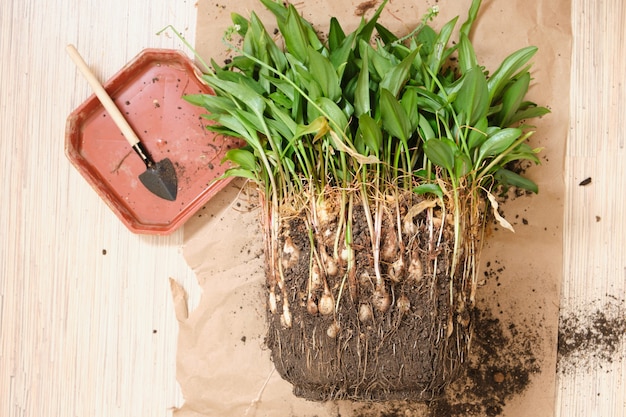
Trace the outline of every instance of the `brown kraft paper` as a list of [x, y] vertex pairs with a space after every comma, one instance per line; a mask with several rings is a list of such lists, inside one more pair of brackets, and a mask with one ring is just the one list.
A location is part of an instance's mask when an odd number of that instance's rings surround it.
[[[531, 139], [532, 147], [542, 147], [541, 165], [530, 167], [525, 173], [539, 185], [539, 194], [530, 196], [511, 196], [500, 205], [500, 212], [515, 228], [515, 234], [494, 225], [483, 250], [481, 272], [484, 276], [478, 295], [478, 308], [485, 312], [476, 331], [470, 367], [473, 375], [453, 385], [449, 399], [430, 405], [406, 403], [363, 404], [346, 401], [314, 403], [293, 396], [290, 385], [275, 372], [264, 342], [266, 328], [262, 234], [254, 198], [240, 180], [231, 183], [185, 224], [184, 256], [197, 275], [202, 291], [201, 303], [189, 314], [180, 288], [173, 282], [177, 314], [180, 324], [177, 359], [177, 375], [185, 400], [184, 406], [174, 412], [177, 417], [232, 416], [371, 416], [394, 415], [419, 416], [455, 416], [488, 415], [548, 417], [554, 414], [556, 352], [559, 299], [562, 276], [563, 162], [569, 122], [570, 26], [570, 2], [563, 0], [484, 0], [473, 33], [473, 41], [479, 61], [492, 71], [509, 53], [529, 45], [539, 46], [531, 72], [533, 79], [529, 99], [551, 109], [552, 113], [534, 122], [538, 132]], [[274, 18], [255, 0], [240, 0], [235, 2], [199, 0], [196, 51], [206, 60], [213, 58], [218, 62], [229, 57], [221, 40], [223, 33], [231, 23], [230, 12], [248, 16], [251, 10], [256, 10], [270, 32], [275, 26]], [[457, 28], [466, 17], [470, 1], [441, 0], [437, 1], [391, 0], [381, 15], [380, 22], [397, 33], [408, 33], [431, 6], [438, 5], [440, 14], [431, 25], [439, 27], [456, 15], [460, 16]], [[380, 2], [314, 0], [293, 3], [299, 11], [321, 31], [326, 31], [331, 16], [336, 16], [347, 31], [358, 26], [361, 10], [369, 17]]]

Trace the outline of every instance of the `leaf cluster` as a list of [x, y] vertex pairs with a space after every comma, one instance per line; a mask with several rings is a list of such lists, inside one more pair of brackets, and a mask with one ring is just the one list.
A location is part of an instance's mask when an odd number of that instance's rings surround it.
[[481, 0], [473, 0], [466, 21], [461, 25], [457, 42], [451, 41], [458, 17], [436, 30], [428, 24], [438, 12], [431, 8], [411, 34], [400, 37], [377, 22], [386, 4], [385, 0], [369, 20], [363, 19], [354, 31], [346, 33], [336, 18], [331, 18], [327, 39], [322, 39], [311, 24], [301, 16], [293, 5], [271, 0], [259, 0], [273, 13], [280, 36], [271, 34], [253, 11], [248, 19], [233, 12], [230, 34], [242, 37], [239, 46], [228, 44], [236, 54], [228, 64], [220, 65], [213, 61], [203, 78], [216, 93], [186, 96], [187, 101], [205, 108], [210, 130], [246, 140], [246, 147], [229, 151], [224, 158], [234, 164], [224, 175], [246, 177], [264, 187], [267, 196], [279, 201], [306, 190], [321, 192], [326, 186], [372, 188], [378, 193], [389, 187], [442, 195], [447, 191], [490, 189], [497, 185], [514, 186], [536, 192], [537, 184], [508, 168], [513, 161], [527, 160], [538, 163], [537, 154], [526, 142], [533, 129], [522, 123], [549, 112], [525, 98], [531, 81], [529, 62], [538, 49], [531, 46], [512, 52], [491, 75], [480, 63], [470, 40], [470, 34]]

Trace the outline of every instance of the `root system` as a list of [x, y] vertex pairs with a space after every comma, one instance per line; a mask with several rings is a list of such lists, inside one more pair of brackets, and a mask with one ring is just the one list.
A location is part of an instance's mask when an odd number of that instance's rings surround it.
[[347, 211], [351, 215], [342, 220], [340, 206], [327, 203], [336, 200], [325, 198], [325, 204], [281, 216], [277, 256], [268, 256], [268, 266], [273, 258], [279, 260], [279, 276], [268, 267], [269, 309], [269, 332], [267, 340], [276, 368], [282, 377], [293, 384], [295, 394], [311, 400], [350, 399], [381, 400], [415, 398], [432, 400], [462, 372], [471, 341], [472, 307], [470, 303], [471, 283], [461, 279], [452, 279], [456, 274], [451, 269], [455, 228], [445, 219], [445, 210], [412, 193], [395, 199], [388, 199], [372, 208], [357, 203]]

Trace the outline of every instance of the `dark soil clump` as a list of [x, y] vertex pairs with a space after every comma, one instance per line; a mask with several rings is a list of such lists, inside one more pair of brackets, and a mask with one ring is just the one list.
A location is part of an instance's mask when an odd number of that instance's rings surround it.
[[[354, 252], [353, 271], [339, 258], [338, 272], [322, 274], [324, 282], [312, 287], [311, 267], [321, 255], [333, 253], [332, 240], [324, 238], [335, 234], [334, 226], [313, 228], [317, 233], [313, 238], [309, 233], [310, 219], [300, 214], [285, 220], [280, 237], [280, 246], [295, 245], [286, 252], [299, 254], [296, 261], [282, 263], [285, 278], [283, 296], [278, 295], [276, 312], [268, 311], [269, 330], [267, 340], [277, 370], [283, 378], [294, 385], [294, 394], [310, 400], [321, 401], [340, 399], [379, 400], [431, 400], [440, 396], [443, 390], [462, 373], [467, 357], [471, 331], [472, 313], [467, 301], [467, 290], [459, 283], [452, 284], [448, 275], [452, 231], [445, 229], [440, 237], [433, 233], [425, 211], [413, 217], [412, 234], [404, 233], [401, 244], [392, 252], [382, 249], [380, 253], [393, 252], [393, 258], [381, 256], [380, 270], [384, 283], [377, 282], [371, 240], [362, 207], [355, 204], [351, 229]], [[393, 219], [401, 218], [420, 201], [403, 201], [399, 206], [399, 215], [390, 209], [382, 222], [382, 242], [395, 233]], [[332, 294], [332, 313], [322, 314], [322, 297]], [[291, 326], [287, 326], [281, 313], [285, 307], [284, 293], [288, 295], [288, 307], [291, 313]], [[402, 259], [403, 268], [397, 268], [397, 259]], [[433, 245], [433, 236], [438, 239], [438, 245]]]
[[474, 325], [474, 334], [469, 358], [463, 375], [445, 389], [444, 395], [436, 401], [427, 402], [395, 401], [356, 407], [350, 415], [357, 417], [491, 417], [500, 416], [509, 401], [526, 391], [532, 381], [534, 375], [541, 372], [541, 365], [533, 349], [538, 343], [539, 335], [536, 328], [536, 323], [515, 325], [511, 323], [506, 323], [495, 317], [489, 309], [476, 314]]

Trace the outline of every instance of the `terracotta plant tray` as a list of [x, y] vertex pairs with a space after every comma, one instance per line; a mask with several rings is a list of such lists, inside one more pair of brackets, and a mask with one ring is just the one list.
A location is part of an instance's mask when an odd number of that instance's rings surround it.
[[243, 145], [240, 141], [206, 131], [207, 120], [201, 117], [205, 110], [187, 103], [182, 97], [187, 94], [213, 93], [199, 78], [200, 73], [186, 56], [175, 50], [146, 49], [103, 85], [155, 160], [169, 158], [174, 164], [178, 180], [178, 192], [176, 200], [172, 202], [159, 198], [147, 190], [138, 179], [139, 174], [145, 171], [145, 165], [135, 153], [95, 96], [89, 98], [69, 115], [66, 127], [65, 152], [70, 161], [128, 228], [135, 233], [154, 234], [168, 234], [177, 229], [214, 195], [227, 184], [227, 180], [214, 182], [229, 167], [220, 163], [227, 149]]

